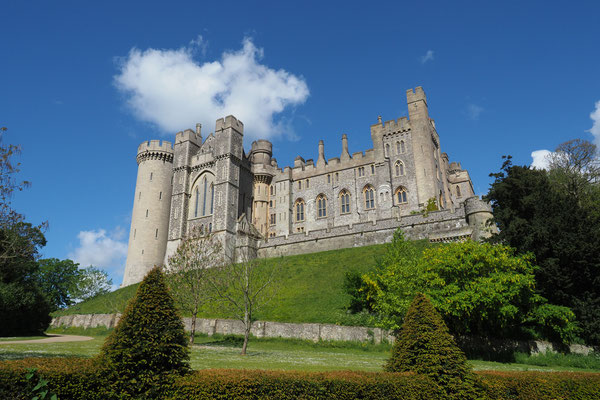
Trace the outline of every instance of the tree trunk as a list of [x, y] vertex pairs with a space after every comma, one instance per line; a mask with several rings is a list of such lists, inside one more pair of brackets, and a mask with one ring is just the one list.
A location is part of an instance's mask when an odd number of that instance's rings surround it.
[[192, 314], [191, 326], [190, 341], [190, 346], [194, 344], [194, 340], [196, 327], [196, 323], [198, 308], [197, 304], [194, 308], [194, 312]]
[[241, 355], [246, 355], [247, 345], [248, 345], [249, 337], [251, 329], [251, 324], [249, 316], [247, 312], [246, 311], [244, 318], [244, 326], [245, 330], [244, 335], [244, 340], [242, 348]]

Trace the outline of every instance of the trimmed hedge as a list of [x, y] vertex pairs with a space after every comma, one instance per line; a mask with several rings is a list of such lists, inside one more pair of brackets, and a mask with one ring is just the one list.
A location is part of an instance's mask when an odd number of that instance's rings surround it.
[[[440, 393], [429, 377], [407, 373], [330, 372], [317, 373], [284, 371], [233, 370], [201, 370], [184, 377], [177, 377], [160, 398], [177, 400], [216, 399], [356, 399], [446, 399], [446, 394]], [[59, 395], [59, 399], [104, 400], [117, 398], [110, 394], [110, 385], [99, 376], [93, 360], [72, 358], [34, 359], [0, 362], [0, 399], [31, 399], [31, 383], [25, 379], [25, 368], [36, 368], [39, 374], [49, 381], [48, 388]], [[600, 399], [600, 374], [592, 373], [497, 372], [481, 372], [476, 374], [480, 378], [485, 394], [483, 398], [493, 400]]]

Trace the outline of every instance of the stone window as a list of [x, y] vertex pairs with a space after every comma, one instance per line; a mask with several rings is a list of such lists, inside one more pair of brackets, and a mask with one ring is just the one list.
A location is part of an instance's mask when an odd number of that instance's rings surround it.
[[457, 184], [456, 189], [456, 193], [457, 197], [461, 197], [461, 191], [459, 186]]
[[309, 179], [306, 179], [305, 184], [306, 182], [306, 189], [310, 188], [309, 187]]
[[345, 189], [344, 189], [340, 192], [339, 196], [340, 200], [340, 210], [341, 214], [346, 214], [350, 213], [350, 196], [349, 192]]
[[400, 188], [396, 189], [396, 195], [395, 195], [397, 202], [397, 204], [404, 204], [408, 203], [407, 198], [407, 192], [406, 188], [402, 187], [398, 187]]
[[322, 218], [327, 217], [327, 198], [322, 194], [320, 194], [317, 198], [317, 202], [318, 218]]
[[389, 157], [390, 153], [390, 146], [391, 145], [387, 144], [385, 146], [385, 157]]
[[155, 239], [159, 238], [158, 237], [158, 229], [156, 229], [155, 234]]
[[213, 214], [214, 208], [214, 175], [208, 172], [205, 172], [197, 179], [192, 192], [193, 194], [194, 200], [193, 216], [194, 218]]
[[327, 182], [328, 184], [331, 183], [331, 176], [329, 173], [327, 176]]
[[375, 173], [375, 165], [373, 164], [369, 167], [371, 167], [371, 175], [374, 175]]
[[304, 214], [305, 204], [304, 200], [300, 199], [296, 201], [294, 209], [295, 209], [296, 222], [300, 222], [304, 221]]
[[298, 189], [302, 189], [302, 183], [299, 179], [298, 184]]
[[270, 214], [270, 225], [275, 225], [276, 223], [276, 214], [274, 213], [272, 214]]
[[403, 176], [405, 173], [404, 165], [402, 161], [398, 160], [395, 164], [395, 172], [396, 176]]
[[212, 223], [209, 223], [208, 232], [211, 233], [212, 231]]
[[336, 182], [340, 181], [339, 180], [339, 175], [336, 171], [335, 178]]
[[272, 184], [270, 187], [270, 195], [275, 195], [275, 188]]
[[141, 198], [141, 190], [138, 194], [138, 200], [142, 199]]
[[159, 194], [159, 200], [162, 200], [162, 190]]
[[149, 214], [149, 210], [147, 208], [146, 213], [146, 218], [147, 218]]
[[153, 174], [151, 171], [150, 176], [150, 180], [151, 182], [153, 178]]
[[359, 167], [358, 170], [358, 176], [360, 177], [364, 176], [365, 172], [364, 167]]
[[405, 153], [405, 142], [403, 141], [400, 142], [400, 147], [401, 153]]
[[363, 190], [365, 205], [365, 209], [373, 209], [375, 208], [374, 197], [374, 191], [373, 187], [369, 185], [370, 186], [366, 186]]
[[397, 141], [396, 144], [396, 154], [400, 154], [401, 152], [401, 147], [400, 142]]

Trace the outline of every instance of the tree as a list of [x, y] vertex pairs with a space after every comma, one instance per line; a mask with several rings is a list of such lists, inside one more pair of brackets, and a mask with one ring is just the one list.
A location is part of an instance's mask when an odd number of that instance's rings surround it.
[[211, 286], [207, 280], [206, 273], [209, 268], [218, 268], [223, 266], [225, 260], [222, 244], [214, 235], [195, 229], [188, 236], [183, 238], [173, 256], [169, 258], [169, 263], [165, 269], [168, 273], [167, 280], [174, 298], [181, 309], [190, 315], [192, 319], [189, 343], [193, 345], [196, 327], [196, 320], [201, 307], [209, 300]]
[[549, 162], [548, 169], [550, 172], [551, 180], [555, 180], [570, 196], [580, 199], [587, 194], [595, 185], [600, 183], [600, 156], [596, 145], [586, 140], [580, 139], [575, 139], [563, 143], [558, 146], [554, 152], [549, 155]]
[[401, 233], [397, 233], [376, 273], [364, 276], [364, 292], [368, 293], [372, 303], [371, 307], [379, 314], [379, 323], [386, 328], [399, 329], [412, 298], [418, 293], [426, 293], [441, 314], [453, 334], [466, 335], [500, 336], [518, 338], [528, 333], [524, 329], [534, 330], [548, 337], [566, 342], [573, 340], [576, 331], [575, 318], [570, 309], [548, 304], [545, 298], [535, 292], [535, 268], [529, 255], [516, 255], [510, 247], [470, 241], [446, 244], [425, 249], [421, 257], [417, 255], [412, 245], [403, 239]]
[[221, 267], [212, 271], [208, 276], [215, 296], [226, 308], [231, 315], [242, 322], [244, 327], [244, 339], [241, 354], [245, 356], [252, 326], [255, 319], [255, 313], [275, 295], [274, 281], [277, 273], [277, 267], [254, 259], [238, 263], [226, 263]]
[[53, 311], [70, 306], [73, 302], [73, 295], [76, 290], [79, 276], [78, 264], [69, 259], [61, 260], [54, 258], [39, 260], [38, 280], [42, 290], [49, 300]]
[[108, 276], [107, 272], [91, 265], [83, 269], [79, 269], [75, 288], [72, 297], [75, 302], [79, 302], [87, 300], [100, 295], [105, 294], [111, 291], [113, 282]]
[[476, 398], [475, 394], [474, 377], [465, 355], [460, 349], [449, 332], [442, 318], [425, 295], [417, 294], [410, 304], [403, 323], [392, 349], [392, 354], [385, 366], [385, 370], [391, 372], [412, 372], [427, 375], [431, 378], [452, 398]]
[[581, 337], [591, 344], [600, 344], [600, 216], [598, 212], [600, 197], [591, 202], [581, 201], [582, 197], [567, 189], [560, 180], [553, 181], [552, 175], [543, 170], [537, 170], [524, 166], [513, 166], [509, 155], [503, 164], [500, 172], [490, 175], [495, 178], [486, 197], [491, 203], [494, 217], [493, 221], [499, 228], [499, 233], [491, 238], [491, 241], [507, 244], [522, 254], [530, 252], [535, 256], [535, 261], [539, 268], [535, 272], [537, 288], [542, 296], [548, 299], [550, 303], [571, 308], [574, 312], [581, 328]]
[[136, 395], [144, 394], [149, 399], [157, 394], [148, 392], [171, 374], [186, 374], [189, 370], [189, 352], [183, 323], [167, 287], [163, 274], [157, 266], [146, 275], [137, 290], [135, 297], [130, 300], [117, 325], [105, 342], [99, 356], [99, 360], [104, 372], [116, 385], [117, 389]]
[[12, 145], [3, 145], [2, 140], [7, 128], [1, 127], [0, 132], [0, 319], [3, 323], [0, 327], [0, 335], [15, 335], [38, 334], [44, 331], [50, 322], [50, 304], [39, 288], [37, 277], [39, 250], [46, 242], [43, 232], [45, 224], [35, 226], [26, 222], [23, 216], [15, 211], [11, 206], [11, 199], [14, 192], [22, 190], [28, 186], [28, 182], [17, 182], [14, 177], [19, 170], [19, 164], [12, 161], [12, 157], [20, 153], [20, 147]]

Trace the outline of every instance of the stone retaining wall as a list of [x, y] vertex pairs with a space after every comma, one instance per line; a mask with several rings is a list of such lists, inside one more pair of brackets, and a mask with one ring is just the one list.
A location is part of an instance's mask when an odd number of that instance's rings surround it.
[[[344, 341], [373, 342], [377, 344], [385, 341], [393, 343], [394, 338], [388, 331], [378, 328], [373, 328], [312, 323], [288, 323], [264, 321], [255, 321], [250, 332], [256, 337], [275, 337], [310, 340], [316, 342], [321, 340], [326, 341]], [[567, 347], [543, 341], [484, 340], [480, 338], [464, 337], [457, 339], [463, 349], [470, 355], [482, 356], [486, 353], [493, 353], [496, 357], [503, 354], [510, 356], [514, 351], [528, 352], [534, 354], [539, 353], [563, 351], [567, 350], [572, 353], [587, 355], [595, 350], [591, 347], [574, 344]], [[114, 328], [122, 314], [76, 314], [57, 317], [52, 320], [51, 327], [69, 327], [92, 328], [103, 326], [109, 328]], [[242, 321], [223, 319], [205, 319], [197, 318], [196, 323], [196, 332], [209, 335], [220, 334], [224, 335], [231, 334], [240, 335], [244, 334]], [[191, 330], [191, 318], [183, 318], [186, 331]]]

